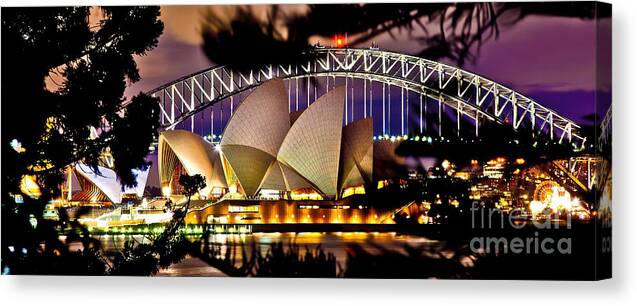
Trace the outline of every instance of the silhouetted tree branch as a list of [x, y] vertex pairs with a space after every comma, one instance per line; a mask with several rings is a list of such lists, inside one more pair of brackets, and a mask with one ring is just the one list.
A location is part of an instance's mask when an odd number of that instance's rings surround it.
[[[233, 11], [207, 10], [202, 24], [203, 50], [210, 60], [216, 64], [233, 66], [238, 69], [266, 64], [288, 64], [305, 62], [306, 58], [299, 58], [300, 53], [310, 47], [310, 39], [315, 36], [327, 38], [348, 33], [350, 46], [365, 45], [384, 33], [395, 39], [395, 33], [407, 32], [413, 39], [421, 42], [422, 48], [416, 55], [434, 60], [449, 59], [462, 66], [478, 52], [485, 41], [498, 37], [504, 27], [509, 27], [529, 16], [556, 16], [585, 19], [610, 17], [610, 11], [602, 10], [593, 3], [554, 2], [550, 3], [477, 3], [378, 4], [327, 4], [308, 5], [308, 12], [285, 15], [277, 4], [268, 8], [269, 13], [264, 21], [250, 6], [239, 6]], [[260, 52], [251, 52], [256, 45]]]

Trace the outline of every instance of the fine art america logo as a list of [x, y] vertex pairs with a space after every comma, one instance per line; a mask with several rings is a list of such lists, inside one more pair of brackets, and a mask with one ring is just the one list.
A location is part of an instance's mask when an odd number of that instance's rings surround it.
[[[526, 219], [520, 217], [527, 215], [524, 209], [517, 208], [506, 214], [498, 208], [486, 208], [474, 201], [471, 208], [472, 228], [475, 232], [490, 233], [482, 236], [474, 236], [470, 242], [470, 250], [476, 253], [530, 254], [572, 254], [572, 238], [540, 235], [540, 232], [544, 233], [548, 230], [559, 232], [571, 229], [571, 218], [570, 213], [558, 222], [551, 219], [549, 214]], [[533, 228], [533, 231], [523, 229]]]

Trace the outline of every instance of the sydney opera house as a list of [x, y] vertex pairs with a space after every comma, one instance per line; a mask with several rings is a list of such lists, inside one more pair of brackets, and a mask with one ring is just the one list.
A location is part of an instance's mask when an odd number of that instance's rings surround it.
[[162, 192], [167, 196], [181, 193], [178, 178], [180, 174], [202, 174], [206, 179], [206, 188], [200, 192], [200, 197], [211, 199], [223, 197], [248, 199], [337, 200], [352, 194], [361, 194], [376, 186], [374, 179], [374, 154], [373, 129], [371, 117], [343, 126], [344, 88], [337, 88], [325, 94], [304, 110], [290, 113], [288, 107], [288, 99], [283, 81], [273, 80], [262, 85], [252, 92], [240, 105], [227, 124], [220, 142], [214, 145], [195, 134], [182, 130], [166, 131], [160, 134], [158, 163]]
[[[331, 90], [301, 111], [291, 112], [283, 80], [271, 80], [253, 90], [236, 109], [226, 126], [220, 141], [214, 144], [197, 134], [184, 130], [166, 130], [159, 136], [157, 169], [162, 195], [178, 204], [184, 200], [184, 192], [178, 178], [183, 174], [192, 175], [199, 174], [205, 177], [206, 185], [195, 197], [198, 203], [186, 219], [190, 223], [384, 223], [387, 218], [387, 209], [381, 211], [367, 206], [364, 194], [383, 186], [386, 179], [395, 175], [399, 158], [395, 156], [395, 143], [387, 140], [373, 141], [373, 122], [371, 117], [344, 124], [345, 91], [342, 87]], [[142, 197], [149, 170], [137, 173], [138, 185], [135, 189], [121, 188], [113, 171], [104, 167], [97, 175], [86, 167], [77, 166], [72, 171], [83, 191], [73, 194], [73, 201], [121, 203], [128, 197]]]

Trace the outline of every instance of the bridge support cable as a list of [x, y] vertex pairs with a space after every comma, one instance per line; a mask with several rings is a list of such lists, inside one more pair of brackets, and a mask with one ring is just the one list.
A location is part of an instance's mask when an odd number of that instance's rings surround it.
[[479, 137], [479, 113], [476, 113], [475, 122], [475, 136], [476, 138]]
[[409, 121], [410, 121], [409, 117], [410, 109], [410, 104], [409, 99], [410, 91], [407, 90], [406, 93], [406, 121], [405, 126], [406, 124], [406, 130], [408, 134], [410, 131], [410, 126]]
[[389, 115], [389, 117], [387, 119], [387, 131], [390, 135], [391, 133], [391, 84], [387, 85], [387, 115]]
[[292, 101], [291, 94], [291, 80], [289, 80], [287, 81], [288, 91], [288, 112], [291, 112], [291, 105]]
[[370, 78], [369, 83], [370, 83], [369, 90], [369, 116], [373, 118], [373, 82]]
[[423, 97], [421, 93], [419, 96], [419, 128], [420, 134], [423, 134]]
[[221, 102], [220, 105], [220, 110], [219, 115], [220, 119], [219, 123], [220, 127], [220, 130], [223, 131], [224, 122], [223, 115], [223, 102]]
[[382, 85], [382, 127], [383, 135], [387, 135], [386, 128], [386, 103], [385, 105], [386, 97], [386, 85], [384, 82]]
[[309, 108], [310, 102], [310, 77], [306, 77], [308, 78], [305, 78], [306, 82], [306, 91], [307, 97], [306, 104], [306, 108]]
[[363, 102], [364, 118], [367, 118], [367, 80], [365, 79], [363, 79]]
[[346, 75], [345, 78], [345, 116], [345, 125], [349, 124], [348, 123], [349, 118], [348, 115], [348, 79]]
[[440, 99], [438, 101], [438, 132], [440, 138], [442, 135], [442, 103]]
[[[317, 78], [312, 79], [314, 80], [313, 84], [314, 94], [313, 101], [316, 101], [317, 97], [317, 89], [319, 86], [320, 82], [321, 81]], [[314, 65], [314, 72], [317, 72], [317, 63], [315, 60]]]
[[234, 111], [234, 96], [231, 96], [230, 99], [230, 118], [233, 115]]
[[404, 88], [401, 87], [400, 90], [401, 88], [401, 132], [400, 136], [405, 135], [405, 131], [404, 118], [405, 114], [404, 113], [405, 108], [404, 101], [405, 100], [404, 95]]
[[428, 131], [428, 123], [429, 121], [427, 117], [428, 111], [427, 113], [428, 104], [427, 100], [427, 96], [425, 93], [423, 98], [424, 110], [424, 123], [423, 121], [424, 127], [424, 132], [427, 133]]
[[351, 121], [349, 122], [353, 122], [355, 119], [355, 106], [354, 108], [355, 102], [355, 97], [354, 90], [355, 80], [352, 76], [350, 84], [351, 88]]
[[460, 121], [460, 110], [462, 106], [458, 101], [456, 111], [457, 132], [457, 136], [460, 137], [461, 122]]
[[295, 87], [296, 91], [295, 93], [296, 97], [295, 102], [295, 110], [298, 111], [299, 109], [299, 77], [295, 78]]
[[[234, 110], [234, 95], [230, 96], [230, 118], [233, 114]], [[230, 73], [230, 79], [231, 91], [234, 91], [234, 76], [233, 78], [234, 73], [232, 70]]]

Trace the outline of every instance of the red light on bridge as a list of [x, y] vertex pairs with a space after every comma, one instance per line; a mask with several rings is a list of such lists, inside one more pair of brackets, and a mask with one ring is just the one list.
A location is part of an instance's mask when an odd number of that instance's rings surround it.
[[341, 48], [345, 46], [346, 42], [346, 38], [342, 35], [337, 35], [334, 37], [334, 41], [337, 48]]

